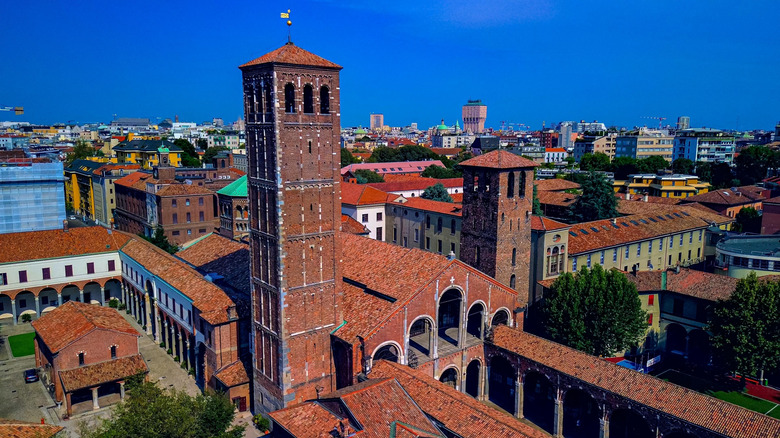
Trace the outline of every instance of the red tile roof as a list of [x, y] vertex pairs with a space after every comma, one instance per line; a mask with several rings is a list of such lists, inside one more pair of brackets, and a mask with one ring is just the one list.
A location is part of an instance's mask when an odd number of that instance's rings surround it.
[[582, 187], [578, 183], [560, 178], [555, 178], [551, 179], [539, 180], [534, 181], [534, 185], [536, 185], [538, 191], [563, 191], [573, 189], [579, 189]]
[[[449, 156], [455, 156], [459, 154], [463, 150], [460, 148], [431, 148], [432, 151], [438, 155]], [[414, 144], [413, 141], [412, 144]]]
[[504, 150], [498, 149], [467, 160], [460, 163], [461, 166], [474, 167], [494, 168], [501, 169], [524, 168], [530, 168], [538, 166], [536, 162]]
[[365, 205], [384, 204], [390, 196], [394, 197], [397, 195], [391, 195], [375, 188], [369, 186], [345, 182], [341, 184], [341, 191], [342, 203], [356, 206], [359, 205]]
[[0, 438], [50, 438], [55, 436], [64, 429], [63, 427], [47, 424], [31, 423], [7, 419], [0, 419]]
[[540, 204], [551, 205], [562, 207], [568, 207], [574, 204], [578, 200], [578, 195], [557, 191], [537, 191], [537, 197], [540, 203]]
[[59, 376], [66, 392], [72, 392], [81, 389], [96, 386], [102, 384], [118, 381], [141, 372], [148, 372], [148, 367], [141, 354], [136, 355], [114, 359], [107, 361], [66, 370], [59, 371]]
[[370, 379], [394, 378], [402, 385], [404, 389], [424, 412], [439, 422], [447, 429], [462, 437], [501, 438], [509, 437], [550, 438], [548, 434], [524, 423], [510, 415], [492, 408], [461, 392], [409, 367], [384, 360], [375, 362], [369, 375]]
[[305, 65], [323, 68], [341, 69], [342, 67], [334, 63], [301, 48], [291, 43], [288, 43], [283, 46], [260, 57], [244, 64], [238, 68], [242, 68], [251, 66], [271, 63], [280, 64]]
[[[319, 402], [306, 402], [283, 409], [272, 412], [269, 415], [273, 421], [295, 438], [323, 438], [323, 432], [329, 432], [335, 430], [341, 423], [341, 419], [332, 412], [326, 409]], [[354, 432], [353, 428], [346, 426], [350, 428], [350, 432]]]
[[346, 166], [341, 169], [341, 176], [351, 171], [354, 175], [354, 172], [361, 169], [374, 171], [381, 175], [396, 174], [421, 174], [427, 167], [434, 166], [445, 167], [440, 160], [428, 160], [426, 161], [387, 162], [377, 163], [357, 163]]
[[629, 195], [630, 199], [626, 199], [626, 193], [616, 193], [615, 196], [619, 199], [618, 203], [641, 202], [652, 204], [677, 205], [683, 201], [683, 198], [670, 198], [654, 196], [647, 196], [645, 202], [645, 196], [639, 194]]
[[566, 224], [546, 218], [547, 217], [533, 215], [531, 219], [531, 224], [532, 230], [541, 231], [546, 231], [559, 230], [566, 229], [571, 227], [571, 225]]
[[0, 234], [0, 263], [10, 263], [42, 259], [46, 259], [112, 252], [116, 252], [128, 239], [126, 235], [110, 231], [103, 227], [102, 226], [86, 227], [70, 228], [67, 232], [60, 229], [50, 230]]
[[236, 361], [218, 370], [214, 375], [219, 381], [229, 388], [241, 385], [249, 382], [249, 378], [245, 367], [241, 361]]
[[203, 275], [216, 273], [223, 277], [227, 284], [234, 288], [239, 292], [249, 293], [251, 286], [248, 273], [251, 261], [249, 244], [236, 241], [217, 234], [212, 233], [194, 242], [195, 243], [176, 253], [176, 256], [191, 264]]
[[[636, 284], [638, 292], [661, 291], [668, 291], [709, 301], [716, 301], [720, 299], [728, 299], [734, 291], [739, 280], [725, 275], [719, 275], [685, 268], [681, 268], [679, 274], [675, 270], [659, 271], [642, 271], [635, 273], [627, 273], [625, 277]], [[664, 288], [663, 276], [666, 276], [666, 283]]]
[[139, 171], [127, 175], [114, 181], [114, 185], [119, 185], [127, 187], [133, 187], [138, 188], [138, 183], [152, 177], [152, 175], [148, 173]]
[[651, 376], [630, 370], [579, 351], [506, 326], [499, 326], [494, 329], [492, 344], [595, 386], [714, 432], [736, 438], [767, 438], [780, 436], [780, 421], [772, 418], [664, 381]]
[[705, 204], [711, 204], [727, 206], [731, 206], [751, 203], [765, 199], [761, 192], [765, 189], [754, 186], [737, 187], [736, 191], [729, 189], [718, 189], [702, 194], [691, 196], [683, 199], [681, 203], [697, 202]]
[[362, 224], [353, 218], [345, 214], [341, 214], [341, 231], [347, 233], [359, 235], [366, 235], [370, 234], [370, 230]]
[[[780, 197], [773, 197], [762, 202], [765, 204], [780, 204]], [[780, 178], [779, 176], [778, 178]]]
[[462, 217], [462, 205], [457, 203], [451, 203], [420, 198], [418, 197], [407, 197], [399, 196], [388, 203], [394, 206], [396, 206], [415, 209], [424, 211], [450, 215], [456, 217]]
[[[183, 182], [177, 182], [165, 185], [156, 192], [156, 195], [161, 196], [171, 196], [194, 195], [194, 196], [201, 195], [215, 195], [215, 192], [204, 186], [200, 186], [192, 184], [188, 184]], [[224, 180], [222, 181], [226, 182], [228, 181]]]
[[70, 301], [45, 314], [31, 323], [37, 334], [52, 353], [56, 353], [76, 340], [96, 329], [110, 330], [140, 336], [136, 330], [114, 309], [90, 304]]
[[402, 181], [378, 183], [368, 183], [366, 185], [389, 193], [414, 190], [422, 190], [440, 183], [446, 188], [463, 188], [463, 178], [451, 178], [441, 179], [417, 177], [413, 179]]

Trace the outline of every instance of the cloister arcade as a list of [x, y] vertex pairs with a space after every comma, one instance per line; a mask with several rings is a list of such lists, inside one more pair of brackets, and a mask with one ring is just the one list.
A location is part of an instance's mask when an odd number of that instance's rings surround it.
[[16, 325], [24, 321], [24, 315], [30, 315], [30, 320], [34, 320], [64, 303], [71, 301], [76, 301], [105, 306], [109, 305], [110, 299], [122, 300], [122, 289], [119, 277], [104, 278], [65, 284], [49, 285], [43, 287], [0, 292], [0, 323], [4, 323]]
[[678, 323], [669, 323], [663, 328], [665, 335], [665, 353], [669, 356], [681, 356], [691, 364], [700, 365], [708, 365], [711, 361], [711, 351], [710, 336], [707, 332], [700, 328], [688, 328]]

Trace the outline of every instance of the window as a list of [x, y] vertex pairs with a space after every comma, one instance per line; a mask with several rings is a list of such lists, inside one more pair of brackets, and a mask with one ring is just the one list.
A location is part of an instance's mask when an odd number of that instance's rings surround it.
[[451, 241], [450, 246], [451, 251], [454, 255], [455, 251], [455, 243], [453, 242], [452, 243]]
[[199, 221], [203, 222], [205, 220], [204, 217], [204, 213], [205, 212], [201, 211], [199, 213]]
[[426, 250], [430, 250], [430, 238], [426, 236], [425, 245]]
[[295, 89], [293, 83], [286, 84], [284, 89], [285, 105], [285, 112], [290, 113], [295, 113]]
[[22, 283], [26, 283], [27, 281], [27, 272], [26, 270], [23, 270], [19, 271], [19, 282]]
[[512, 256], [511, 260], [512, 262], [512, 266], [515, 266], [516, 264], [516, 255], [517, 251], [516, 248], [513, 248], [512, 251]]
[[180, 231], [176, 230], [174, 231], [172, 231], [172, 235], [174, 236], [178, 236], [180, 235]]
[[303, 109], [304, 113], [309, 114], [314, 113], [313, 94], [313, 87], [309, 84], [305, 84], [303, 91]]
[[376, 232], [376, 240], [382, 241], [383, 240], [383, 236], [382, 234], [383, 228], [381, 227], [377, 227]]
[[190, 206], [190, 200], [188, 197], [185, 201], [185, 205], [188, 206]]
[[382, 212], [378, 212], [377, 214], [376, 212], [376, 220], [379, 221], [383, 220], [383, 214]]
[[441, 217], [439, 217], [438, 219], [437, 217], [437, 221], [436, 232], [441, 234], [443, 226], [443, 221]]
[[702, 241], [702, 237], [703, 231], [701, 230], [699, 230], [698, 240], [701, 242]]
[[680, 234], [679, 245], [681, 246], [683, 245], [683, 241], [684, 235], [682, 234]]
[[601, 251], [600, 256], [600, 264], [603, 265], [604, 265], [605, 253], [605, 251]]
[[658, 250], [661, 251], [663, 250], [663, 239], [661, 239], [663, 238], [659, 239]]
[[115, 346], [111, 346], [110, 350], [111, 354], [111, 358], [114, 359], [117, 357], [117, 347]]
[[68, 277], [72, 277], [73, 275], [73, 266], [71, 265], [66, 265], [65, 268], [65, 276]]
[[47, 280], [51, 278], [50, 269], [51, 268], [42, 268], [42, 279]]
[[698, 259], [701, 255], [701, 248], [698, 248], [697, 251], [697, 257]]
[[95, 270], [94, 269], [94, 264], [93, 262], [89, 262], [88, 264], [87, 262], [87, 273], [90, 274], [94, 274]]
[[419, 241], [419, 229], [415, 228], [414, 231], [414, 241], [417, 242]]
[[320, 90], [320, 114], [329, 114], [329, 90], [327, 86], [322, 86]]
[[510, 278], [510, 288], [514, 289], [516, 286], [516, 277], [513, 273]]
[[641, 243], [640, 243], [638, 244], [637, 245], [637, 256], [641, 256]]
[[628, 258], [629, 256], [629, 248], [630, 250], [629, 246], [626, 246], [625, 251], [625, 258]]
[[690, 232], [689, 235], [689, 244], [693, 242], [693, 232]]
[[368, 223], [369, 219], [367, 218], [369, 217], [368, 214], [362, 214], [362, 223]]
[[507, 197], [509, 198], [513, 198], [514, 196], [515, 182], [515, 177], [514, 172], [509, 172], [508, 176]]
[[648, 243], [648, 254], [652, 254], [653, 243], [654, 242], [650, 241]]
[[672, 236], [670, 236], [669, 239], [669, 248], [673, 248], [673, 246], [674, 240]]
[[577, 271], [577, 257], [573, 257], [575, 258], [572, 258], [572, 271], [575, 272]]
[[187, 232], [188, 235], [191, 235], [192, 234], [191, 229], [188, 229]]
[[439, 254], [443, 253], [442, 252], [442, 241], [440, 238], [438, 241], [437, 249]]
[[176, 199], [172, 199], [171, 202], [171, 206], [175, 208], [177, 207], [177, 201]]
[[649, 314], [648, 317], [648, 325], [652, 325], [653, 323], [653, 314]]
[[591, 254], [588, 254], [587, 257], [587, 267], [590, 268], [591, 266]]
[[392, 239], [394, 243], [397, 242], [397, 229], [394, 225], [393, 230], [393, 239]]
[[613, 249], [613, 262], [617, 262], [617, 256], [618, 252], [617, 249]]
[[188, 212], [186, 214], [186, 221], [187, 223], [191, 223], [191, 214], [192, 213]]
[[408, 247], [408, 239], [405, 235], [403, 238], [403, 245], [404, 247]]
[[84, 353], [82, 352], [81, 351], [78, 355], [78, 358], [79, 366], [83, 366], [85, 363]]
[[431, 221], [430, 219], [430, 215], [426, 215], [426, 228], [429, 229], [430, 229], [431, 224], [430, 226]]
[[649, 306], [653, 306], [654, 304], [654, 296], [656, 296], [652, 294], [648, 296], [648, 304]]
[[204, 204], [204, 200], [201, 196], [199, 199], [199, 206], [203, 206]]
[[172, 218], [173, 225], [178, 223], [178, 218], [177, 213], [173, 213]]

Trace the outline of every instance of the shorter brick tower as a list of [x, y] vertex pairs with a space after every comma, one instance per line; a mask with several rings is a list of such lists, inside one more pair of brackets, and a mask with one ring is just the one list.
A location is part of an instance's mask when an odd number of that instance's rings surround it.
[[461, 241], [461, 260], [517, 291], [522, 302], [529, 300], [530, 288], [529, 282], [531, 239], [531, 219], [533, 196], [533, 169], [537, 163], [504, 150], [496, 150], [462, 162], [464, 182], [464, 190]]

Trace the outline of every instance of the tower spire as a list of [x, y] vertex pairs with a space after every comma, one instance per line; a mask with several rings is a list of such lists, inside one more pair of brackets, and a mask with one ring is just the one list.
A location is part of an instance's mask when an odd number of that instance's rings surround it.
[[290, 9], [288, 9], [286, 13], [284, 12], [283, 11], [280, 15], [282, 19], [288, 19], [286, 23], [288, 27], [288, 44], [292, 44], [291, 39], [291, 25], [292, 23], [290, 19]]

